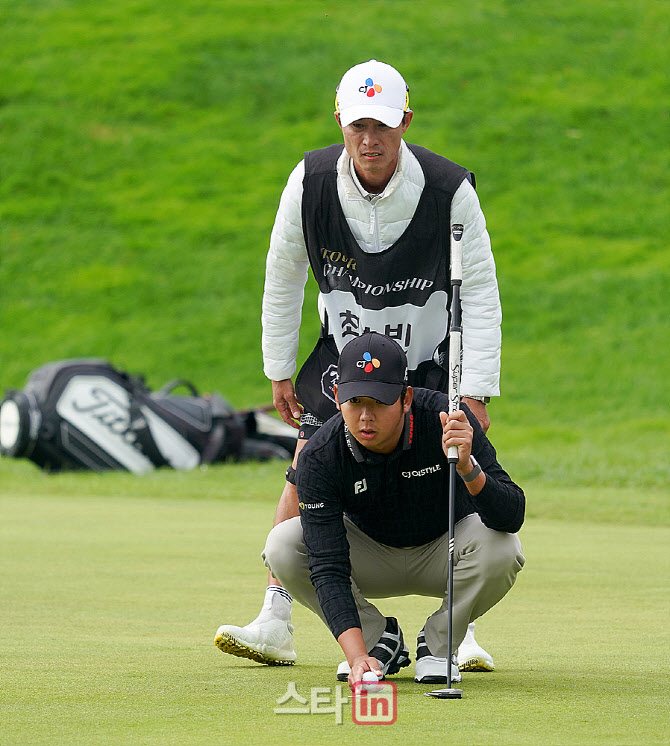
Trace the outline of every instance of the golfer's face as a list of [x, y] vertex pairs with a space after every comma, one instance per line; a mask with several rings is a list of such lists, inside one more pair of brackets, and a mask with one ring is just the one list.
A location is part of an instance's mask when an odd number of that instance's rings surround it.
[[355, 439], [368, 450], [378, 453], [389, 453], [393, 451], [401, 436], [404, 423], [404, 413], [409, 410], [410, 403], [406, 400], [411, 397], [406, 397], [404, 406], [399, 399], [393, 404], [387, 405], [367, 397], [354, 398], [340, 404], [341, 412], [348, 429]]
[[411, 121], [411, 112], [407, 112], [405, 122], [396, 128], [389, 127], [378, 120], [370, 119], [360, 119], [342, 128], [345, 147], [349, 156], [353, 159], [357, 174], [363, 186], [383, 189], [393, 175], [396, 167], [401, 140]]

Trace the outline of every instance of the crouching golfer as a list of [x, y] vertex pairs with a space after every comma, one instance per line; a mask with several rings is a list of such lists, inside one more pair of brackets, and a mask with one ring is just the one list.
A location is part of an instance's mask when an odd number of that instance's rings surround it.
[[[320, 616], [342, 647], [347, 660], [338, 667], [338, 677], [352, 685], [368, 670], [387, 676], [410, 664], [410, 655], [396, 618], [383, 616], [368, 599], [406, 595], [432, 596], [441, 600], [441, 605], [427, 620], [417, 639], [415, 682], [445, 683], [447, 655], [452, 661], [452, 681], [462, 680], [453, 656], [464, 637], [468, 625], [506, 596], [525, 562], [516, 532], [524, 521], [525, 495], [498, 463], [495, 450], [466, 406], [449, 416], [444, 393], [406, 386], [407, 360], [401, 347], [388, 337], [372, 332], [359, 336], [344, 347], [339, 359], [336, 393], [339, 411], [310, 439], [300, 455], [295, 476], [300, 503], [300, 515], [277, 525], [269, 534], [263, 554], [266, 565], [293, 597]], [[447, 450], [457, 445], [459, 482], [456, 486], [453, 612], [453, 650], [447, 651], [448, 485]]]

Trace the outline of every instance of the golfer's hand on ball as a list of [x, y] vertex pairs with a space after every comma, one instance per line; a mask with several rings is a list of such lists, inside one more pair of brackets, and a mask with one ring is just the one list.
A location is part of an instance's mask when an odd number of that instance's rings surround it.
[[472, 469], [470, 462], [470, 458], [473, 436], [473, 429], [468, 420], [463, 410], [458, 410], [450, 414], [443, 412], [440, 413], [440, 418], [443, 430], [442, 437], [442, 447], [446, 456], [448, 456], [448, 449], [453, 446], [458, 447], [458, 461], [456, 465], [456, 470], [461, 474], [468, 474]]
[[383, 675], [378, 662], [376, 658], [367, 655], [358, 657], [353, 662], [348, 679], [348, 684], [353, 691], [355, 683], [363, 680], [363, 676], [366, 672], [371, 671], [376, 675], [378, 679], [381, 679]]

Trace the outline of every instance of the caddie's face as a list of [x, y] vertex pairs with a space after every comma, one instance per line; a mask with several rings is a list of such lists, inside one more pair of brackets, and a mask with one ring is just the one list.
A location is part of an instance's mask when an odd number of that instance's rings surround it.
[[409, 411], [412, 399], [412, 389], [408, 388], [403, 404], [399, 398], [394, 404], [387, 405], [368, 397], [353, 398], [338, 405], [349, 431], [358, 442], [367, 449], [376, 453], [387, 454], [392, 452], [397, 445], [402, 434], [405, 419], [404, 415]]
[[401, 141], [412, 119], [412, 112], [408, 110], [405, 114], [405, 121], [394, 129], [375, 119], [360, 119], [342, 128], [345, 148], [352, 159], [359, 179], [364, 187], [375, 194], [381, 192], [393, 175], [396, 168]]

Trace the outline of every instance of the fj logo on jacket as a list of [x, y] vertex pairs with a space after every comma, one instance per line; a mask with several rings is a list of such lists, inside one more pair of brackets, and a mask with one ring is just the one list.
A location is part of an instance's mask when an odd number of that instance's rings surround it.
[[354, 490], [355, 494], [358, 494], [362, 492], [367, 491], [367, 484], [366, 479], [363, 479], [363, 480], [355, 482], [354, 486]]
[[420, 477], [440, 471], [441, 471], [441, 464], [437, 464], [433, 466], [426, 467], [420, 470], [406, 471], [402, 472], [402, 477], [407, 478]]

